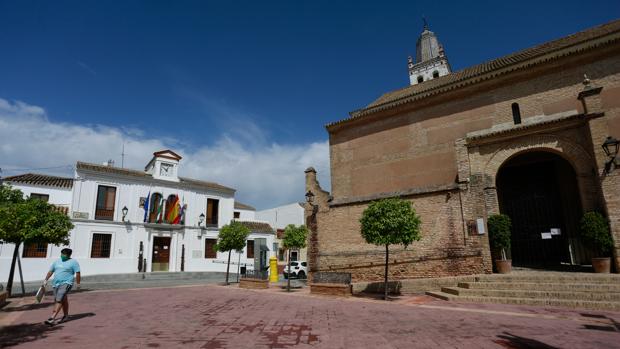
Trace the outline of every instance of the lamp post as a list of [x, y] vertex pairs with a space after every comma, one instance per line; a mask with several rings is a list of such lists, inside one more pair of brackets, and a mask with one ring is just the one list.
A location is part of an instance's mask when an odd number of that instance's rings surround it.
[[199, 225], [199, 227], [202, 226], [203, 223], [205, 219], [205, 217], [204, 213], [201, 213], [199, 217], [198, 227]]
[[128, 213], [128, 209], [125, 205], [122, 210], [122, 221], [125, 222], [125, 219]]
[[619, 166], [616, 162], [616, 158], [620, 147], [620, 141], [615, 138], [611, 136], [608, 136], [602, 145], [603, 150], [608, 158], [609, 159], [605, 164], [605, 173], [609, 173], [614, 170], [616, 166]]

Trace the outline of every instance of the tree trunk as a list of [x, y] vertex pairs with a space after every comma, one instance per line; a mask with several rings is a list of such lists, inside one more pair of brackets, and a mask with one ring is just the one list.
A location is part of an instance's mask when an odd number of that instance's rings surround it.
[[388, 274], [389, 254], [389, 246], [390, 245], [386, 244], [386, 254], [385, 267], [384, 286], [384, 300], [388, 300]]
[[230, 265], [231, 251], [233, 250], [229, 250], [228, 259], [226, 274], [226, 285], [229, 285], [229, 269]]
[[290, 292], [290, 284], [291, 272], [290, 257], [291, 253], [289, 248], [288, 250], [288, 260], [287, 264], [288, 264], [287, 270], [288, 268], [287, 286], [287, 292]]
[[15, 247], [11, 264], [8, 281], [7, 284], [7, 292], [9, 297], [11, 296], [14, 276], [15, 266], [17, 259], [19, 251], [19, 247], [21, 243], [22, 242], [15, 243]]

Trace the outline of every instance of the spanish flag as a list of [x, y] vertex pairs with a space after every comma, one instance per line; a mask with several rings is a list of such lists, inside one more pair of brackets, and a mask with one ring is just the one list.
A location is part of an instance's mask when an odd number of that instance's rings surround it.
[[179, 224], [180, 218], [180, 204], [178, 195], [176, 195], [173, 201], [167, 216], [166, 219], [168, 223], [173, 224]]

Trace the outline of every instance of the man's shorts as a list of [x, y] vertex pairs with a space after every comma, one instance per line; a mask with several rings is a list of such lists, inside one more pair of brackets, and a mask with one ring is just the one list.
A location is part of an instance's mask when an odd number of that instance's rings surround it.
[[62, 302], [71, 289], [73, 285], [66, 284], [62, 284], [53, 288], [53, 292], [54, 296], [56, 302]]

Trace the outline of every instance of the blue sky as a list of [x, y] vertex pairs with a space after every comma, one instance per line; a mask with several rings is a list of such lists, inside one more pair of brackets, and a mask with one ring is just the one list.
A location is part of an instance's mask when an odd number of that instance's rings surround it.
[[[230, 141], [251, 157], [272, 152], [274, 157], [288, 149], [296, 149], [311, 161], [316, 158], [302, 150], [315, 146], [323, 154], [319, 164], [296, 164], [295, 171], [301, 166], [314, 165], [324, 172], [328, 171], [325, 123], [346, 117], [348, 112], [364, 106], [384, 92], [407, 86], [406, 57], [415, 53], [415, 43], [422, 27], [421, 16], [425, 16], [443, 44], [453, 69], [457, 70], [615, 19], [620, 15], [620, 1], [568, 1], [470, 2], [456, 1], [430, 2], [412, 1], [371, 3], [323, 1], [98, 1], [0, 1], [0, 97], [14, 116], [25, 108], [37, 106], [46, 125], [84, 128], [93, 132], [112, 132], [132, 147], [139, 143], [170, 147], [187, 153], [192, 160], [200, 161], [195, 155], [204, 151], [226, 150]], [[101, 161], [120, 157], [120, 147], [100, 148], [77, 159], [49, 154], [41, 159], [29, 156], [16, 148], [5, 148], [0, 165], [6, 171], [49, 166], [79, 160]], [[264, 193], [247, 193], [256, 189], [243, 187], [239, 194], [258, 206], [266, 207], [300, 199], [298, 187], [288, 195], [267, 200]], [[244, 181], [244, 178], [221, 175], [222, 171], [196, 169], [187, 173], [200, 177], [210, 176], [223, 181]], [[155, 149], [145, 147], [143, 156], [130, 149], [128, 163], [139, 167]]]

